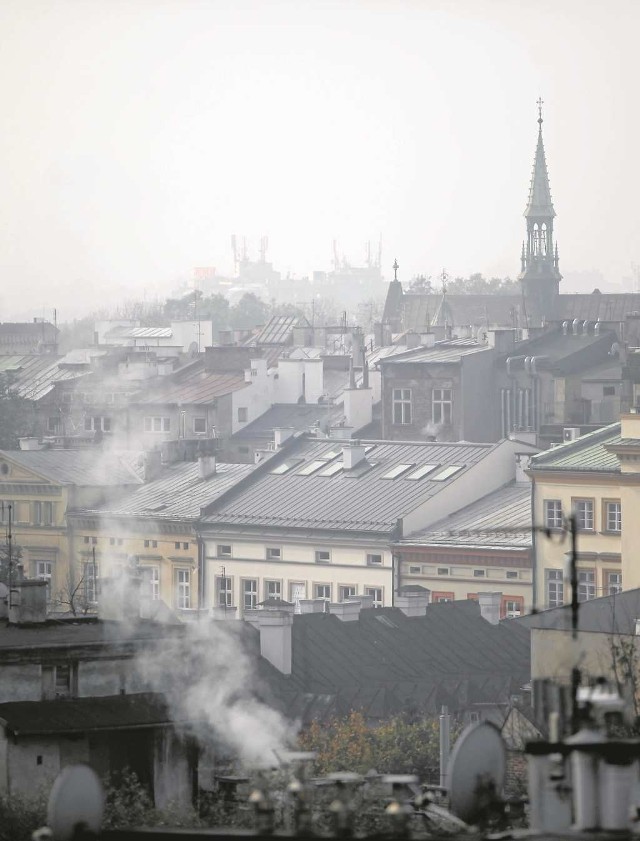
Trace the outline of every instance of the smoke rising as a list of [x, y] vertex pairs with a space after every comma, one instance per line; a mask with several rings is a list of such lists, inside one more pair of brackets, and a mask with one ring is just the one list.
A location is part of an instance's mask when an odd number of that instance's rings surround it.
[[[289, 748], [295, 741], [295, 727], [279, 712], [258, 698], [255, 665], [243, 644], [241, 634], [243, 623], [204, 622], [187, 625], [184, 634], [160, 641], [138, 658], [137, 668], [151, 690], [163, 693], [168, 702], [172, 716], [177, 726], [188, 723], [190, 732], [194, 732], [202, 746], [213, 749], [221, 743], [236, 755], [243, 766], [252, 768], [272, 766], [277, 763], [277, 754]], [[231, 631], [229, 624], [239, 627]]]

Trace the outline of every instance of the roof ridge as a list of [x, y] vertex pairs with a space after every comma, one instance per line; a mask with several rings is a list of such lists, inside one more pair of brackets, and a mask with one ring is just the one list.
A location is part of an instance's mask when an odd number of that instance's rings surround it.
[[571, 441], [566, 441], [559, 444], [551, 449], [536, 454], [532, 456], [532, 462], [538, 463], [544, 463], [545, 458], [550, 458], [556, 455], [561, 451], [564, 453], [571, 448], [578, 449], [586, 444], [591, 444], [599, 437], [606, 439], [612, 436], [614, 426], [621, 427], [620, 420], [599, 429], [586, 433]]

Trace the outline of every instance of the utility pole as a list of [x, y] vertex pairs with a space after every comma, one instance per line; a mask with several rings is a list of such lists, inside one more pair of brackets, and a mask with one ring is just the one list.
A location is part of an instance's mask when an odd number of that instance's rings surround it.
[[6, 537], [8, 564], [8, 608], [10, 611], [12, 604], [12, 586], [13, 582], [12, 569], [13, 565], [12, 550], [12, 518], [13, 504], [2, 501], [0, 504], [0, 509], [2, 513], [2, 519], [5, 520], [5, 510], [7, 513], [7, 528]]

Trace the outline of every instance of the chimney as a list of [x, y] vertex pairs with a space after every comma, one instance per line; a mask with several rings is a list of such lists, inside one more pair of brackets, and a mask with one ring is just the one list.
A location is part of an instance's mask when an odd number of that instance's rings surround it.
[[160, 450], [151, 450], [145, 452], [143, 458], [143, 479], [145, 483], [152, 481], [160, 475], [162, 467], [161, 452]]
[[281, 448], [286, 441], [293, 435], [295, 431], [294, 428], [288, 427], [278, 427], [273, 429], [274, 435], [274, 442], [276, 449]]
[[373, 608], [373, 602], [374, 598], [373, 595], [360, 595], [355, 598], [346, 600], [349, 601], [358, 601], [360, 604], [360, 608], [361, 610]]
[[365, 447], [358, 442], [353, 442], [355, 443], [345, 445], [343, 448], [343, 464], [346, 471], [354, 468], [364, 460], [366, 454]]
[[394, 604], [398, 608], [408, 617], [413, 617], [424, 616], [430, 600], [430, 590], [420, 585], [408, 585], [401, 588], [396, 594]]
[[406, 345], [408, 349], [412, 349], [416, 348], [420, 346], [420, 334], [413, 332], [408, 332], [406, 335]]
[[293, 614], [287, 610], [278, 610], [264, 609], [256, 612], [260, 636], [260, 654], [283, 674], [290, 675], [292, 670], [292, 634]]
[[528, 469], [531, 459], [531, 453], [516, 453], [515, 460], [515, 478], [516, 484], [523, 484], [528, 485], [530, 480], [525, 471]]
[[41, 443], [37, 437], [24, 437], [19, 439], [19, 446], [20, 450], [27, 451], [40, 450], [44, 449], [44, 445]]
[[201, 480], [205, 480], [216, 474], [216, 458], [212, 455], [200, 455], [198, 458], [198, 475]]
[[319, 613], [326, 613], [327, 599], [299, 599], [300, 614]]
[[435, 343], [436, 339], [435, 333], [431, 332], [427, 332], [420, 335], [420, 344], [425, 347], [433, 347]]
[[46, 622], [47, 606], [47, 582], [40, 580], [22, 580], [12, 584], [10, 594], [11, 604], [8, 611], [9, 623], [18, 625], [27, 624], [41, 624]]
[[478, 601], [480, 608], [482, 618], [492, 624], [497, 625], [500, 620], [500, 612], [502, 596], [502, 592], [478, 592]]
[[340, 621], [345, 622], [355, 621], [359, 619], [361, 604], [359, 600], [354, 600], [335, 603], [329, 603], [329, 613], [336, 615]]

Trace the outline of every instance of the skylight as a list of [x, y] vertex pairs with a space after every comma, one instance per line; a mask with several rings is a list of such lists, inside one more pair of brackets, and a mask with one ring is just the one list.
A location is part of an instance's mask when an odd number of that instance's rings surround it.
[[341, 450], [332, 450], [330, 451], [322, 454], [320, 457], [325, 460], [329, 460], [333, 459], [339, 455], [341, 454]]
[[380, 478], [387, 479], [394, 479], [411, 469], [416, 465], [414, 464], [399, 464], [394, 467]]
[[285, 473], [293, 467], [293, 464], [289, 462], [283, 462], [277, 466], [270, 471], [271, 474], [276, 475], [280, 475]]
[[434, 481], [443, 481], [451, 477], [461, 470], [463, 469], [464, 465], [449, 465], [441, 470], [440, 472], [430, 478]]
[[326, 466], [326, 460], [315, 460], [305, 465], [299, 470], [297, 471], [297, 475], [309, 475], [313, 473], [321, 468]]
[[342, 462], [335, 462], [329, 465], [326, 469], [323, 470], [317, 475], [326, 477], [334, 475], [342, 470], [344, 466]]
[[441, 465], [435, 464], [427, 464], [419, 467], [405, 478], [409, 480], [418, 480], [426, 476], [435, 470]]

